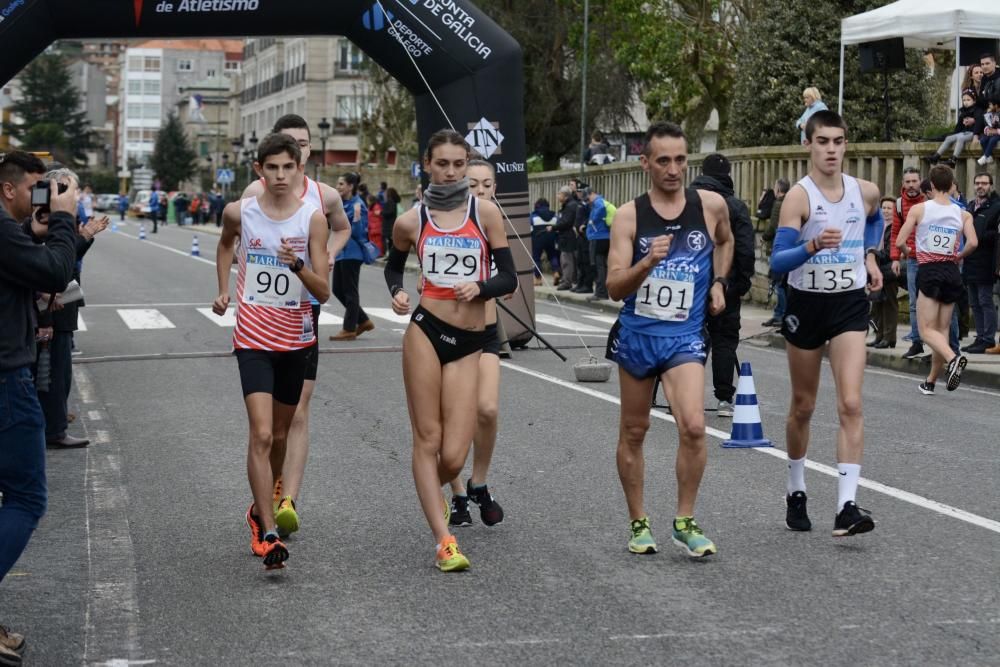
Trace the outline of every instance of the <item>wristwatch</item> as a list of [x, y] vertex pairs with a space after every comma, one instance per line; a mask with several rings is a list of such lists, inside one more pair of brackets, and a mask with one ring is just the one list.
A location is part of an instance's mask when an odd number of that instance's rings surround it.
[[716, 277], [711, 284], [719, 283], [723, 285], [724, 291], [728, 291], [730, 283], [727, 277]]
[[295, 262], [289, 265], [290, 270], [294, 273], [298, 273], [303, 269], [305, 264], [303, 259], [299, 256], [295, 261]]

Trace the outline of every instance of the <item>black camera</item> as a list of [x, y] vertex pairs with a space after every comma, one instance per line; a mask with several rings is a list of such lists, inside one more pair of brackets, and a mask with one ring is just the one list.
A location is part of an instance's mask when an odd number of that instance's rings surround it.
[[[39, 207], [42, 212], [48, 212], [50, 206], [51, 198], [50, 183], [46, 180], [41, 180], [36, 183], [32, 189], [31, 194], [31, 207]], [[68, 191], [68, 185], [64, 183], [58, 183], [58, 194]]]

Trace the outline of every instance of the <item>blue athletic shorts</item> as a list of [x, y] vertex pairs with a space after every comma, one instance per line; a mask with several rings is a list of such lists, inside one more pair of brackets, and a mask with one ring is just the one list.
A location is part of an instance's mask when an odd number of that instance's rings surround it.
[[701, 333], [674, 337], [657, 336], [634, 332], [622, 326], [620, 321], [616, 321], [610, 332], [606, 350], [606, 358], [616, 363], [629, 374], [638, 379], [656, 378], [671, 369], [687, 363], [698, 363], [704, 365], [707, 357], [706, 347]]

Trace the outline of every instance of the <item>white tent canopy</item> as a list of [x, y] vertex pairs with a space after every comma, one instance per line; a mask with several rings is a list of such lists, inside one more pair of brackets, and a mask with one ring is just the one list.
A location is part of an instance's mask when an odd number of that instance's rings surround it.
[[[907, 48], [958, 49], [959, 37], [996, 39], [1000, 34], [1000, 5], [983, 0], [900, 0], [880, 8], [841, 20], [840, 76], [839, 87], [839, 111], [843, 111], [844, 54], [846, 45], [902, 37]], [[958, 86], [958, 68], [956, 64], [955, 79]]]

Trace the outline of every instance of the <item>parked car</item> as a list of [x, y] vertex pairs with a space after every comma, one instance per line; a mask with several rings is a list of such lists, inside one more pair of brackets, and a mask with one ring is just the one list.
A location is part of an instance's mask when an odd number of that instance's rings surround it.
[[134, 217], [144, 218], [150, 216], [150, 202], [151, 190], [138, 190], [130, 206], [130, 214]]
[[105, 193], [95, 195], [94, 208], [99, 211], [112, 211], [117, 210], [118, 194]]

